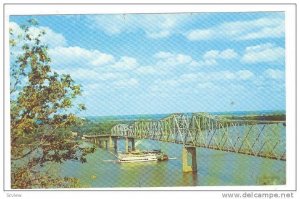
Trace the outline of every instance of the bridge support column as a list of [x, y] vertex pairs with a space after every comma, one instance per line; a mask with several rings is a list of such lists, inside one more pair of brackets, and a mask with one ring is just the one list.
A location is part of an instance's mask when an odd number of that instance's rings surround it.
[[114, 141], [114, 149], [116, 153], [118, 149], [118, 141], [116, 137], [113, 141]]
[[128, 137], [125, 137], [125, 153], [129, 152], [128, 151]]
[[105, 148], [105, 143], [106, 141], [105, 140], [101, 140], [99, 144], [100, 146], [100, 148]]
[[134, 151], [135, 151], [135, 139], [132, 139], [131, 142], [132, 146], [131, 150]]
[[[183, 146], [182, 155], [182, 166], [183, 172], [196, 172], [197, 170], [197, 166], [196, 151], [196, 147], [188, 146]], [[189, 158], [189, 154], [191, 155], [192, 165], [189, 165], [188, 162]]]
[[105, 149], [108, 149], [109, 145], [108, 144], [109, 141], [107, 140], [105, 140]]
[[112, 138], [113, 137], [109, 136], [108, 141], [108, 145], [109, 149], [112, 149], [113, 147], [113, 143]]

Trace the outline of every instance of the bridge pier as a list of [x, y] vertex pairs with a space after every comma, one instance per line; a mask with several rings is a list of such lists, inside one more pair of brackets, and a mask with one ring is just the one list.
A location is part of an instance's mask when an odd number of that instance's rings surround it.
[[118, 139], [116, 138], [112, 141], [114, 141], [114, 149], [116, 153], [118, 149]]
[[[183, 146], [182, 153], [182, 166], [183, 172], [196, 172], [197, 170], [197, 166], [196, 151], [196, 147], [192, 146]], [[189, 155], [191, 155], [192, 165], [189, 165], [188, 160], [189, 162]]]
[[111, 136], [109, 136], [108, 141], [108, 145], [109, 149], [112, 149], [113, 147], [113, 141]]
[[135, 149], [135, 140], [136, 139], [132, 138], [125, 137], [125, 151], [126, 153], [129, 152], [129, 142], [131, 142], [131, 151], [134, 151]]
[[132, 151], [135, 151], [135, 139], [132, 139], [131, 141], [132, 147]]
[[107, 144], [106, 143], [107, 141], [106, 140], [102, 140], [101, 142], [100, 140], [100, 148], [106, 148]]
[[129, 143], [128, 137], [125, 137], [125, 153], [128, 153], [128, 141]]
[[107, 150], [109, 147], [108, 142], [110, 141], [106, 140], [105, 141], [105, 149]]

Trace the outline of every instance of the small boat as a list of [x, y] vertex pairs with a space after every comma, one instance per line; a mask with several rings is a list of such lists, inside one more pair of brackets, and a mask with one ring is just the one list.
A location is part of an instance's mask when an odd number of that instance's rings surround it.
[[117, 157], [118, 157], [118, 162], [121, 163], [140, 162], [157, 161], [168, 160], [168, 156], [160, 151], [161, 150], [155, 150], [151, 151], [132, 151], [128, 153], [119, 153]]
[[155, 154], [157, 158], [158, 161], [161, 161], [168, 160], [168, 158], [167, 154], [164, 153], [160, 150], [154, 150], [150, 151], [147, 151], [147, 153]]
[[156, 158], [158, 158], [158, 161], [164, 161], [169, 159], [168, 155], [164, 154], [162, 154]]

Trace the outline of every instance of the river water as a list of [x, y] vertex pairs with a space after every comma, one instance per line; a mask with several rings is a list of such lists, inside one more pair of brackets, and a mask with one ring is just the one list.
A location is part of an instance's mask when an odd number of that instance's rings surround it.
[[[160, 162], [126, 163], [120, 164], [110, 160], [117, 160], [113, 153], [99, 147], [95, 153], [87, 155], [87, 163], [82, 164], [78, 162], [68, 161], [63, 164], [60, 169], [61, 176], [75, 177], [79, 179], [81, 187], [90, 188], [106, 188], [111, 187], [115, 188], [128, 187], [162, 187], [185, 186], [206, 186], [241, 185], [262, 185], [285, 184], [286, 174], [286, 166], [285, 161], [267, 159], [245, 155], [207, 149], [201, 148], [197, 148], [197, 163], [198, 171], [195, 173], [183, 173], [181, 163], [182, 144], [168, 143], [150, 140], [139, 140], [137, 144], [136, 148], [143, 150], [161, 149], [163, 152], [167, 153], [169, 157], [175, 157], [176, 159]], [[119, 140], [119, 150], [124, 150], [124, 142]]]

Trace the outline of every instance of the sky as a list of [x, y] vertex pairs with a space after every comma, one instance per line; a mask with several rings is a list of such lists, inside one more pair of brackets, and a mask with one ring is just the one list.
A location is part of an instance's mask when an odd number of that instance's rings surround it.
[[284, 12], [245, 12], [243, 13], [197, 13], [151, 14], [69, 15], [19, 16], [10, 16], [10, 27], [16, 30], [29, 19], [34, 18], [40, 23], [38, 28], [46, 31], [43, 41], [49, 45], [49, 55], [52, 60], [51, 66], [53, 70], [61, 74], [70, 74], [73, 79], [82, 86], [83, 94], [77, 101], [82, 102], [86, 105], [87, 110], [79, 114], [86, 116], [149, 114], [185, 112], [216, 112], [239, 111], [284, 110], [286, 106], [285, 91], [285, 19]]

